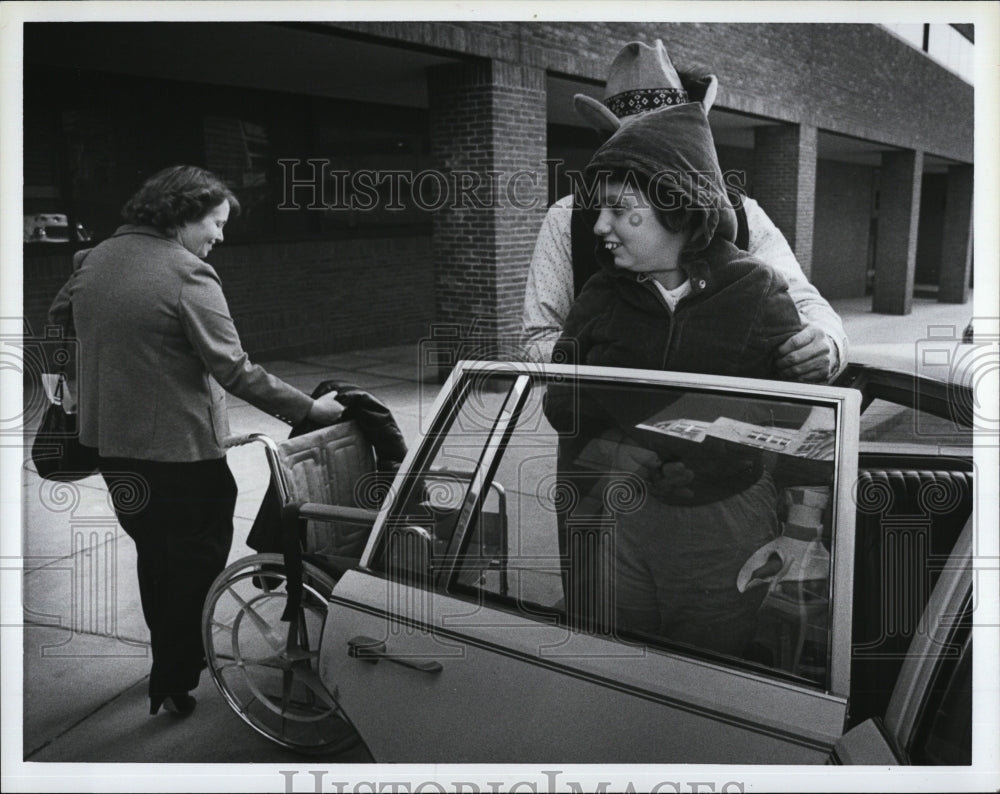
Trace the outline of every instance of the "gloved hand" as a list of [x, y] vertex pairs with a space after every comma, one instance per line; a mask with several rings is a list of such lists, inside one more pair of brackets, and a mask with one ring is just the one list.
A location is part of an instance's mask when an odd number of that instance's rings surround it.
[[737, 588], [741, 593], [750, 588], [766, 584], [771, 591], [783, 582], [802, 582], [828, 579], [830, 572], [830, 555], [817, 537], [810, 539], [785, 535], [781, 535], [758, 549], [742, 567], [737, 577]]

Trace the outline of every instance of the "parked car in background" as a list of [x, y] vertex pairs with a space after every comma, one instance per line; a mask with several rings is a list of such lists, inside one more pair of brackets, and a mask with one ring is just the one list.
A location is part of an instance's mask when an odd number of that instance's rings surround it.
[[[329, 754], [353, 739], [364, 743], [375, 761], [425, 763], [970, 764], [971, 754], [973, 424], [969, 386], [854, 363], [834, 387], [637, 370], [461, 361], [441, 391], [426, 435], [413, 446], [390, 490], [366, 501], [363, 476], [349, 505], [327, 506], [318, 495], [294, 507], [313, 540], [324, 524], [330, 532], [300, 560], [283, 567], [281, 555], [258, 555], [236, 562], [220, 575], [205, 605], [204, 632], [210, 671], [226, 699], [252, 727], [287, 747]], [[559, 524], [577, 521], [579, 541], [612, 556], [616, 521], [641, 509], [649, 494], [642, 478], [607, 457], [605, 440], [622, 438], [683, 461], [709, 480], [733, 461], [774, 479], [781, 542], [760, 547], [740, 572], [741, 585], [762, 594], [752, 641], [739, 653], [676, 639], [668, 629], [638, 631], [616, 619], [613, 586], [596, 595], [607, 612], [585, 622], [568, 613]], [[365, 528], [368, 540], [360, 558], [339, 555], [337, 540], [348, 525]]]
[[75, 222], [71, 230], [67, 214], [59, 213], [36, 213], [24, 215], [24, 243], [49, 243], [86, 242], [91, 239], [91, 234], [81, 222]]

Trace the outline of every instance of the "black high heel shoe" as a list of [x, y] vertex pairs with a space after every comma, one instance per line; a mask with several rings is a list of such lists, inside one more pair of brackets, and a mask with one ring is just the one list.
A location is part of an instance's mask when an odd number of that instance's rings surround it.
[[173, 693], [165, 695], [150, 697], [150, 715], [156, 715], [162, 705], [167, 711], [182, 717], [189, 716], [195, 710], [196, 704], [196, 699], [188, 693]]

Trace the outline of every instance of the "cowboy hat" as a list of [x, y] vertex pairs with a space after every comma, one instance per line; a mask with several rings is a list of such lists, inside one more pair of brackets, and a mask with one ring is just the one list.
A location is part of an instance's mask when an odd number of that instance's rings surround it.
[[[690, 102], [688, 91], [671, 62], [662, 41], [657, 39], [652, 46], [639, 42], [628, 43], [617, 55], [610, 67], [603, 103], [585, 94], [575, 94], [574, 99], [575, 110], [586, 122], [599, 131], [613, 133], [635, 116], [651, 110]], [[714, 101], [717, 91], [717, 78], [713, 75], [707, 75], [704, 80], [692, 82], [691, 87], [698, 85], [705, 93], [701, 103], [707, 113]]]

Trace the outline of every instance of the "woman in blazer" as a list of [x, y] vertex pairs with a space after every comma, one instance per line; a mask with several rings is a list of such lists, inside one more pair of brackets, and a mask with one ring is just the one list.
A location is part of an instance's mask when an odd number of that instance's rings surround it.
[[342, 410], [334, 392], [315, 400], [251, 363], [241, 345], [215, 270], [203, 260], [213, 246], [223, 241], [223, 226], [240, 205], [228, 187], [212, 173], [193, 166], [174, 166], [152, 176], [126, 204], [121, 213], [126, 223], [104, 242], [75, 256], [75, 270], [50, 308], [50, 321], [75, 331], [80, 351], [79, 411], [81, 443], [98, 448], [100, 465], [119, 523], [136, 544], [142, 609], [150, 632], [153, 659], [149, 687], [152, 715], [162, 706], [179, 714], [191, 714], [196, 703], [191, 694], [205, 665], [201, 636], [201, 608], [211, 583], [226, 564], [231, 544], [237, 488], [225, 458], [224, 442], [229, 433], [225, 390], [291, 424], [308, 418], [325, 425], [336, 421]]

